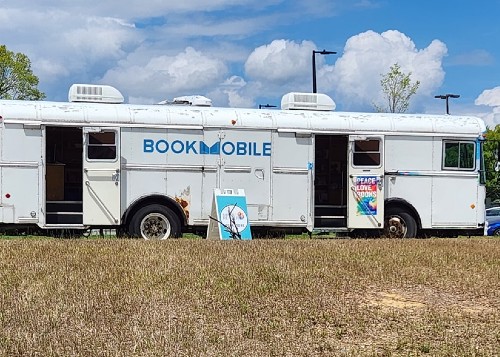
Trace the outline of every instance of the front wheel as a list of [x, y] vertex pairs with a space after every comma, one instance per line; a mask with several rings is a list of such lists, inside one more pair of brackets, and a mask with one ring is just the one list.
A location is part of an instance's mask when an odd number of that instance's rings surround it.
[[417, 229], [417, 225], [415, 220], [412, 215], [404, 211], [391, 210], [389, 209], [385, 215], [384, 230], [383, 235], [387, 238], [412, 238], [416, 237]]
[[181, 234], [181, 224], [179, 218], [168, 208], [164, 206], [156, 204], [153, 204], [140, 209], [135, 213], [130, 222], [129, 229], [130, 236], [141, 237], [147, 240], [163, 240], [168, 238], [179, 237]]

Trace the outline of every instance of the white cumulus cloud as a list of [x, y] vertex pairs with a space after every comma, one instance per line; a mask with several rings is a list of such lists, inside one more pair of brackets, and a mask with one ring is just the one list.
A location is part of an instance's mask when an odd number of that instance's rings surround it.
[[338, 102], [343, 108], [360, 107], [370, 108], [374, 102], [378, 103], [383, 101], [380, 83], [381, 76], [389, 71], [391, 66], [397, 63], [405, 74], [411, 72], [411, 80], [420, 82], [420, 87], [415, 97], [416, 101], [420, 97], [427, 97], [443, 83], [445, 73], [442, 67], [442, 61], [447, 52], [446, 45], [438, 40], [434, 40], [424, 49], [417, 49], [413, 41], [407, 36], [399, 31], [391, 30], [380, 34], [373, 31], [368, 31], [352, 37], [346, 42], [343, 53], [333, 66], [325, 66], [317, 70], [322, 81], [327, 82], [328, 88], [334, 92]]
[[482, 105], [492, 107], [491, 112], [486, 113], [481, 116], [485, 121], [488, 126], [493, 127], [500, 124], [500, 85], [492, 89], [484, 90], [476, 99], [474, 103], [479, 106]]
[[[331, 95], [338, 104], [341, 110], [373, 110], [373, 103], [382, 104], [384, 100], [380, 84], [381, 76], [389, 71], [391, 66], [398, 63], [404, 73], [410, 73], [413, 81], [420, 81], [420, 87], [412, 102], [418, 103], [419, 99], [428, 99], [443, 82], [445, 73], [441, 64], [447, 53], [446, 45], [438, 40], [433, 40], [426, 48], [418, 49], [410, 37], [398, 31], [390, 30], [379, 34], [373, 31], [361, 33], [348, 39], [343, 51], [333, 65], [326, 64], [325, 56], [317, 55], [316, 60], [317, 81], [318, 91]], [[265, 95], [278, 97], [289, 91], [311, 91], [311, 61], [312, 51], [318, 49], [312, 41], [297, 42], [290, 40], [280, 39], [256, 48], [249, 56], [245, 64], [245, 71], [249, 85], [254, 84], [254, 88], [265, 91]], [[263, 94], [247, 91], [255, 97]]]
[[216, 105], [220, 105], [232, 107], [247, 108], [254, 108], [256, 105], [254, 100], [256, 92], [258, 94], [260, 84], [257, 82], [248, 83], [243, 77], [233, 75], [222, 82], [209, 92], [207, 94]]
[[498, 86], [492, 89], [485, 90], [476, 98], [475, 103], [477, 105], [485, 105], [495, 107], [500, 106], [500, 86]]
[[159, 100], [170, 99], [181, 95], [204, 94], [192, 92], [208, 90], [215, 83], [222, 80], [227, 71], [225, 64], [220, 60], [209, 57], [191, 47], [187, 47], [184, 51], [174, 55], [164, 55], [153, 57], [146, 63], [141, 63], [134, 58], [130, 62], [124, 61], [118, 66], [108, 71], [101, 80], [101, 82], [114, 85], [120, 88], [127, 88], [129, 97], [134, 98], [144, 97]]
[[261, 46], [255, 49], [248, 58], [245, 64], [245, 70], [247, 75], [255, 80], [270, 81], [283, 84], [298, 79], [303, 80], [306, 74], [311, 74], [306, 71], [310, 67], [312, 50], [316, 49], [314, 43], [310, 41], [303, 41], [300, 43], [288, 40], [281, 39], [272, 41], [270, 44]]
[[75, 49], [76, 54], [84, 55], [92, 61], [98, 60], [102, 58], [120, 58], [125, 54], [124, 47], [128, 43], [132, 42], [135, 37], [134, 32], [135, 26], [120, 19], [112, 18], [93, 17], [88, 19], [84, 27], [77, 28], [63, 35], [67, 44]]
[[[237, 103], [242, 104], [246, 107], [255, 107], [257, 98], [263, 97], [276, 101], [270, 104], [278, 105], [282, 95], [291, 91], [311, 91], [311, 59], [312, 51], [316, 49], [315, 43], [308, 41], [296, 42], [292, 40], [278, 39], [254, 49], [247, 58], [244, 65], [245, 73], [245, 86], [238, 88], [234, 88], [230, 91], [225, 90], [228, 96], [228, 101], [229, 105], [233, 106]], [[320, 58], [318, 65], [322, 63]]]

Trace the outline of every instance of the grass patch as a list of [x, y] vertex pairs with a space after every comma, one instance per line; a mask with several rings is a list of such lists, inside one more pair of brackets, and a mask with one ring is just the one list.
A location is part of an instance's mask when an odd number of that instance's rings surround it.
[[64, 239], [0, 239], [0, 356], [42, 355], [46, 356], [71, 355], [161, 356], [168, 355], [267, 355], [343, 355], [347, 356], [372, 355], [492, 356], [497, 354], [500, 341], [500, 240], [487, 238], [463, 239], [395, 240], [265, 240], [221, 242], [196, 239], [183, 239], [161, 242], [121, 239]]

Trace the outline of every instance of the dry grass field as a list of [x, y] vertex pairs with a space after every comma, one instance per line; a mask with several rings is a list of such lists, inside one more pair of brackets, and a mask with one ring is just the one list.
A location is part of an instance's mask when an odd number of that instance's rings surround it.
[[491, 238], [406, 240], [297, 240], [209, 241], [198, 239], [183, 239], [157, 242], [123, 239], [29, 239], [0, 240], [0, 356], [500, 356], [500, 240]]

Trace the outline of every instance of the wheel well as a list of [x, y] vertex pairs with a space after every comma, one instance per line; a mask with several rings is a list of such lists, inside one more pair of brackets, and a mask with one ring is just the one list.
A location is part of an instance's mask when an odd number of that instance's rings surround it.
[[128, 225], [130, 221], [136, 212], [143, 207], [154, 204], [159, 204], [169, 208], [178, 216], [183, 227], [187, 224], [187, 218], [186, 214], [178, 202], [167, 196], [157, 195], [153, 195], [139, 199], [129, 206], [123, 216], [122, 222], [124, 222]]
[[422, 226], [420, 217], [417, 211], [414, 207], [414, 206], [407, 202], [406, 200], [397, 198], [386, 199], [384, 209], [386, 210], [391, 209], [405, 211], [412, 215], [415, 220], [417, 224], [417, 229], [421, 229]]

